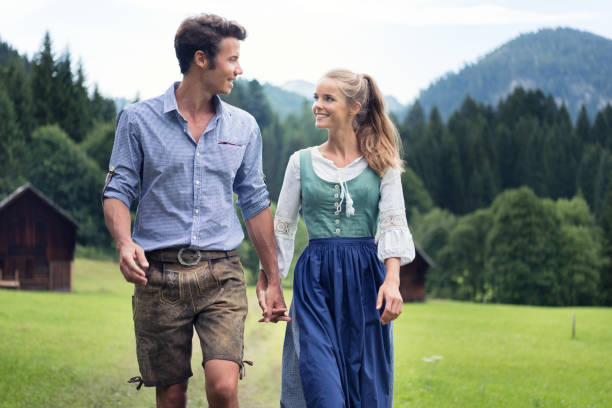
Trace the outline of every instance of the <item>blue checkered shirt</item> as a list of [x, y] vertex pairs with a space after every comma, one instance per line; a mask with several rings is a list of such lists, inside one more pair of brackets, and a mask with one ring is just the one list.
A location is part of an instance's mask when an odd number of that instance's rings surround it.
[[214, 97], [216, 112], [197, 144], [189, 132], [187, 122], [178, 110], [174, 91], [179, 83], [175, 83], [161, 96], [130, 105], [121, 111], [117, 118], [115, 140], [109, 165], [110, 171], [103, 197], [120, 199], [129, 209], [134, 200], [138, 197], [138, 206], [133, 229], [133, 240], [146, 251], [171, 247], [189, 247], [205, 250], [229, 250], [237, 248], [244, 237], [234, 205], [234, 192], [239, 197], [237, 202], [245, 221], [269, 206], [269, 197], [262, 170], [262, 139], [257, 123], [251, 115]]

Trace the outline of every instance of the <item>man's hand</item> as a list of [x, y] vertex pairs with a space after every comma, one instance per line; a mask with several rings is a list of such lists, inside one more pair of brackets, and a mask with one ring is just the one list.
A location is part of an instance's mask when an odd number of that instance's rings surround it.
[[386, 302], [384, 311], [380, 319], [383, 325], [387, 324], [398, 317], [402, 313], [403, 300], [399, 291], [399, 282], [386, 279], [379, 289], [376, 307], [377, 310], [380, 310], [382, 306], [383, 300]]
[[146, 285], [147, 283], [146, 272], [142, 269], [148, 269], [149, 264], [145, 256], [144, 250], [131, 240], [118, 246], [120, 269], [126, 281], [137, 284]]
[[119, 200], [114, 198], [105, 198], [103, 202], [105, 222], [109, 231], [114, 238], [119, 256], [120, 269], [126, 281], [138, 284], [145, 285], [147, 281], [146, 275], [143, 269], [147, 269], [149, 265], [144, 253], [144, 250], [133, 241], [130, 234], [131, 222], [129, 208]]
[[280, 282], [276, 285], [269, 286], [266, 274], [261, 270], [259, 274], [256, 290], [258, 301], [263, 313], [263, 317], [258, 322], [271, 322], [275, 323], [279, 321], [291, 321], [290, 317], [285, 315], [287, 309], [280, 285]]

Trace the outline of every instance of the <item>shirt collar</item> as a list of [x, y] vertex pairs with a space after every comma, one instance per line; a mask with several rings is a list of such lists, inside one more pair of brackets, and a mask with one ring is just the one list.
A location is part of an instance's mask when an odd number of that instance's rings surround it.
[[167, 113], [173, 110], [178, 111], [178, 107], [175, 94], [175, 90], [177, 89], [181, 82], [174, 82], [167, 90], [164, 94], [162, 98], [163, 98], [163, 113]]
[[[174, 110], [178, 112], [178, 106], [175, 93], [176, 90], [180, 84], [180, 82], [174, 82], [163, 95], [163, 113], [167, 113]], [[212, 99], [213, 104], [215, 107], [215, 115], [212, 119], [223, 117], [229, 118], [231, 114], [228, 109], [223, 105], [225, 105], [218, 95], [214, 95]]]

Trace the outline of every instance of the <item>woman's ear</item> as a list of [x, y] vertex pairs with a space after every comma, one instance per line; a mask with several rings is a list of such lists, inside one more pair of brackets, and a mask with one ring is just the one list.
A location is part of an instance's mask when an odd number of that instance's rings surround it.
[[351, 104], [350, 112], [352, 116], [354, 116], [358, 114], [361, 109], [361, 105], [362, 106], [360, 102], [353, 102], [352, 106]]

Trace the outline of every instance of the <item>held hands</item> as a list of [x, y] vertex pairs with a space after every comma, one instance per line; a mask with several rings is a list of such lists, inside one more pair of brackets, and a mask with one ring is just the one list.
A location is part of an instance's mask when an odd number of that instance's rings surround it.
[[129, 282], [141, 285], [147, 285], [147, 280], [144, 269], [148, 268], [149, 264], [145, 256], [144, 250], [132, 241], [130, 241], [117, 245], [118, 249], [120, 269], [126, 281]]
[[269, 286], [267, 277], [263, 270], [260, 269], [256, 290], [258, 301], [263, 312], [263, 316], [258, 322], [271, 322], [276, 323], [279, 321], [291, 321], [290, 317], [285, 315], [287, 308], [284, 300], [280, 283]]
[[402, 313], [403, 300], [399, 291], [399, 283], [400, 282], [386, 279], [385, 280], [379, 289], [376, 307], [377, 311], [381, 309], [383, 301], [384, 300], [386, 304], [380, 319], [383, 325], [387, 324], [398, 317]]

